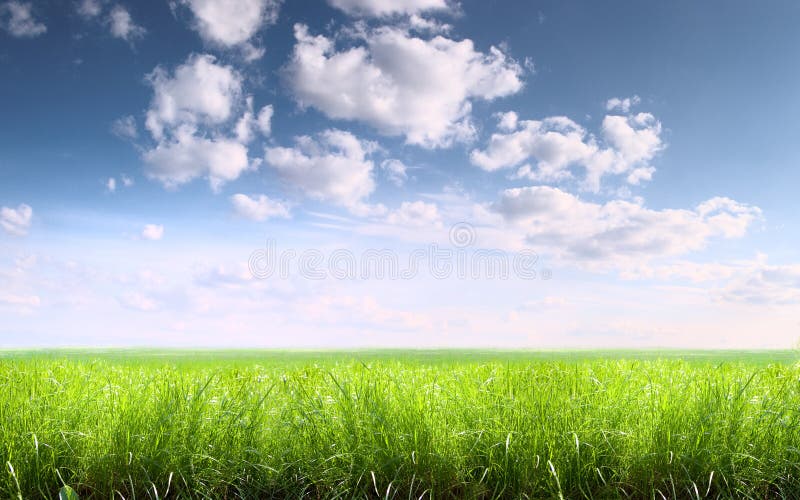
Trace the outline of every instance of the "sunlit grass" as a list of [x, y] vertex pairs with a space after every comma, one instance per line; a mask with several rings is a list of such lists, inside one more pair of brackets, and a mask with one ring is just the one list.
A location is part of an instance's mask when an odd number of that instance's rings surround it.
[[11, 352], [0, 355], [0, 498], [54, 498], [62, 484], [70, 485], [84, 498], [282, 498], [289, 497], [336, 498], [370, 497], [393, 498], [553, 498], [796, 497], [800, 489], [800, 370], [793, 353], [529, 353], [473, 352], [469, 351], [324, 353], [282, 352]]

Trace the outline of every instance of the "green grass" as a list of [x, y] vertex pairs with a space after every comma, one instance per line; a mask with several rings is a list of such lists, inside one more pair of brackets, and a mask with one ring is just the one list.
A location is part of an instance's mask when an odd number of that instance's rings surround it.
[[357, 353], [285, 351], [7, 351], [0, 354], [0, 498], [55, 498], [63, 483], [72, 486], [82, 498], [397, 498], [717, 498], [798, 498], [800, 487], [800, 365], [795, 352], [583, 352], [361, 351]]

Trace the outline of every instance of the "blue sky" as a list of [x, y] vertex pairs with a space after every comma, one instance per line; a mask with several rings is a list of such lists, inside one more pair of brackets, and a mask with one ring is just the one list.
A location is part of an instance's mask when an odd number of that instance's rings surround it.
[[[796, 256], [797, 125], [800, 77], [796, 62], [800, 8], [795, 2], [575, 1], [322, 0], [311, 2], [192, 0], [137, 2], [94, 0], [0, 3], [0, 310], [0, 345], [363, 346], [629, 347], [789, 347], [800, 335], [800, 268]], [[464, 259], [491, 249], [506, 258], [535, 252], [537, 278], [476, 276], [439, 279], [424, 270], [412, 279], [365, 277], [312, 279], [295, 264], [286, 277], [256, 278], [251, 271], [253, 253], [272, 240], [279, 251], [319, 250], [326, 264], [339, 248], [361, 260], [364, 249], [388, 249], [403, 263], [415, 249], [453, 248], [451, 227], [460, 224], [469, 240]]]

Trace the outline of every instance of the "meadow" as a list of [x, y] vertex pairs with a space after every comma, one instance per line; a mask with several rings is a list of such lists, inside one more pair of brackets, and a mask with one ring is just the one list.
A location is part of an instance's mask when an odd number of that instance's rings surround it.
[[703, 498], [800, 498], [800, 367], [797, 352], [692, 352], [360, 351], [352, 352], [252, 351], [59, 350], [0, 352], [0, 498], [56, 498], [61, 487], [68, 484], [83, 498], [149, 499], [164, 498]]

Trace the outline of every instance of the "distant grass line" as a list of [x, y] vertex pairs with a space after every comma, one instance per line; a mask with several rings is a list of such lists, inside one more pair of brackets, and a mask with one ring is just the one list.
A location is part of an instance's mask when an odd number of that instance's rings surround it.
[[800, 498], [800, 366], [796, 352], [643, 352], [361, 351], [354, 353], [294, 351], [7, 351], [0, 354], [0, 498], [54, 498], [64, 482], [85, 498], [778, 498]]

